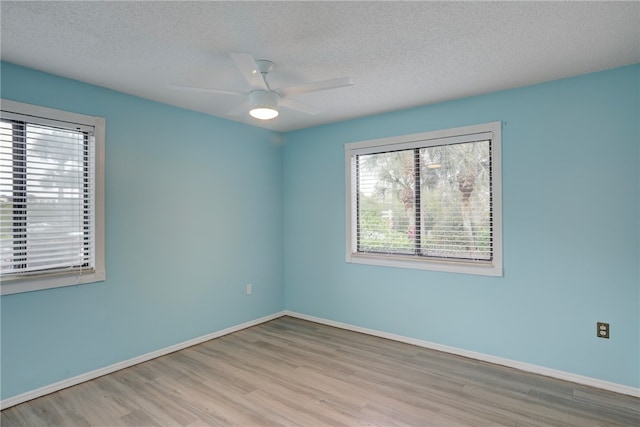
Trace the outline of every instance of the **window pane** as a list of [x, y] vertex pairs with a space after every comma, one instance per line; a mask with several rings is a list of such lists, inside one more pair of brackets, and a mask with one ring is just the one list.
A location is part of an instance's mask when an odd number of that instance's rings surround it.
[[84, 210], [83, 189], [85, 172], [83, 167], [84, 133], [34, 125], [28, 125], [27, 130], [27, 186], [28, 190], [27, 215], [28, 264], [31, 271], [43, 268], [77, 267], [83, 265], [82, 228]]
[[421, 253], [426, 256], [444, 258], [483, 260], [491, 260], [492, 253], [491, 224], [491, 186], [490, 141], [477, 142], [429, 147], [420, 150], [421, 174]]
[[87, 267], [92, 265], [92, 248], [91, 235], [93, 228], [91, 188], [92, 175], [88, 169], [91, 157], [86, 133], [72, 130], [19, 122], [2, 121], [0, 129], [0, 188], [1, 216], [0, 223], [1, 265], [3, 274]]
[[12, 268], [13, 256], [13, 191], [14, 187], [13, 182], [13, 150], [12, 123], [1, 121], [0, 124], [0, 266], [2, 271]]
[[415, 173], [414, 150], [405, 150], [393, 152], [358, 156], [358, 168], [359, 172], [358, 181], [358, 252], [396, 253], [401, 254], [415, 254], [416, 223], [415, 218]]
[[417, 149], [362, 155], [357, 156], [357, 184], [358, 206], [357, 226], [358, 252], [414, 255], [447, 259], [492, 260], [490, 140], [484, 141], [434, 146]]

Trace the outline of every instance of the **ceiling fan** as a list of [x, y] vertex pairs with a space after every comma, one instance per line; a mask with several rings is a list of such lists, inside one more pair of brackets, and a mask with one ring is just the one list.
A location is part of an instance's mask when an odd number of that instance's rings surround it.
[[274, 69], [275, 65], [271, 60], [255, 60], [251, 55], [243, 53], [231, 53], [230, 56], [250, 87], [250, 91], [244, 92], [211, 88], [185, 86], [172, 84], [167, 86], [172, 89], [227, 95], [240, 95], [248, 97], [243, 103], [230, 111], [229, 115], [242, 115], [248, 108], [250, 116], [263, 120], [273, 119], [279, 115], [279, 106], [313, 115], [320, 113], [320, 110], [293, 100], [289, 97], [300, 94], [350, 86], [354, 84], [350, 77], [338, 78], [279, 88], [273, 90], [267, 81], [267, 74]]

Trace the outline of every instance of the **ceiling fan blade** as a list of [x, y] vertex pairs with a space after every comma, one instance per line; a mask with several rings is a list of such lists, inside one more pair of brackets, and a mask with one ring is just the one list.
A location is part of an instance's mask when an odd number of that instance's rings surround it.
[[315, 82], [311, 83], [280, 88], [276, 90], [280, 95], [286, 97], [306, 93], [350, 86], [354, 84], [350, 77], [343, 78], [339, 78]]
[[290, 109], [302, 112], [307, 114], [314, 115], [321, 113], [325, 111], [319, 109], [315, 107], [310, 106], [288, 98], [279, 98], [279, 105]]
[[255, 60], [251, 55], [240, 53], [229, 53], [232, 59], [252, 89], [257, 90], [269, 90], [269, 89]]
[[226, 113], [229, 116], [239, 116], [244, 114], [248, 112], [249, 107], [249, 103], [246, 100], [241, 103], [237, 105], [230, 110]]
[[166, 87], [173, 90], [179, 90], [195, 92], [209, 93], [227, 95], [247, 95], [242, 92], [226, 90], [212, 88], [194, 87], [170, 84]]

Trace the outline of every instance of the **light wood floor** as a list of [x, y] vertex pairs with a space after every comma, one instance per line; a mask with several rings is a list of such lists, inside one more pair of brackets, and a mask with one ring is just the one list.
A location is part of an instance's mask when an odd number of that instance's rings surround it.
[[320, 426], [399, 426], [640, 426], [640, 399], [608, 392], [452, 355], [287, 317], [282, 318], [222, 337], [4, 410], [0, 419], [2, 427], [23, 426], [271, 426], [283, 425]]

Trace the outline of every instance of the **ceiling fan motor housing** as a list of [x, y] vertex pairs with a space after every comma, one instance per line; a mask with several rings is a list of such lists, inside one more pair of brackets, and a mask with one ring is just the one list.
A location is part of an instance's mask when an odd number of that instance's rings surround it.
[[[273, 118], [278, 115], [278, 95], [275, 91], [255, 90], [249, 93], [250, 114], [255, 117], [260, 118], [259, 115], [265, 113], [265, 110], [269, 110], [274, 114]], [[255, 111], [257, 110], [263, 110], [261, 111]]]

